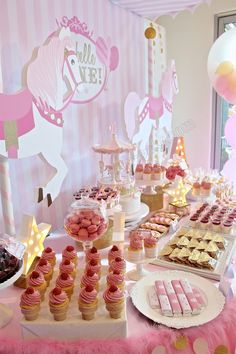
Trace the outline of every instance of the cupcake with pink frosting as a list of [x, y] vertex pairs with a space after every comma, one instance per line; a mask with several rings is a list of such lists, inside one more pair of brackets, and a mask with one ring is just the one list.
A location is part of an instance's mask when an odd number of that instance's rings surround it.
[[82, 314], [82, 318], [85, 320], [90, 320], [94, 319], [98, 304], [97, 293], [96, 289], [91, 285], [87, 285], [86, 287], [82, 288], [79, 295], [78, 304], [79, 310]]
[[119, 246], [113, 245], [111, 249], [109, 250], [108, 254], [108, 258], [109, 266], [113, 260], [117, 257], [122, 257], [122, 250], [117, 247]]
[[120, 272], [121, 274], [125, 274], [126, 270], [126, 263], [124, 259], [125, 258], [120, 257], [116, 257], [111, 263], [109, 268], [109, 272], [112, 272], [116, 270]]
[[114, 271], [108, 274], [106, 280], [107, 278], [107, 283], [108, 287], [112, 285], [116, 285], [119, 289], [124, 290], [125, 287], [124, 274], [123, 274], [119, 271], [118, 270], [114, 270]]
[[61, 288], [67, 295], [69, 300], [70, 300], [73, 293], [74, 287], [74, 281], [72, 277], [67, 273], [61, 273], [58, 277], [56, 281], [56, 287]]
[[131, 236], [130, 240], [130, 244], [128, 248], [128, 257], [130, 260], [131, 261], [138, 261], [142, 259], [143, 255], [143, 242], [142, 238], [138, 235], [135, 234]]
[[101, 272], [101, 264], [96, 261], [97, 260], [92, 259], [92, 260], [88, 262], [86, 267], [86, 271], [89, 270], [98, 274], [100, 280]]
[[65, 260], [63, 259], [68, 259], [74, 263], [76, 267], [78, 260], [77, 253], [75, 249], [72, 245], [69, 245], [63, 250], [62, 255], [62, 259]]
[[107, 289], [106, 289], [103, 295], [103, 299], [104, 299], [106, 305], [106, 309], [109, 311], [111, 319], [112, 318], [117, 319], [121, 317], [123, 309], [124, 309], [124, 302], [125, 300], [123, 291], [118, 288], [117, 286], [113, 285], [112, 285]]
[[82, 275], [81, 281], [81, 285], [80, 283], [81, 288], [84, 287], [86, 287], [88, 285], [92, 285], [98, 292], [99, 288], [99, 278], [98, 274], [94, 272], [90, 269], [89, 268], [83, 276]]
[[98, 262], [99, 264], [101, 261], [101, 257], [96, 247], [93, 247], [87, 251], [86, 254], [86, 262], [88, 262], [92, 260], [94, 260]]
[[156, 258], [157, 256], [157, 241], [155, 237], [151, 235], [151, 233], [146, 237], [144, 239], [144, 246], [145, 256], [148, 258]]
[[143, 178], [143, 165], [141, 164], [137, 164], [135, 171], [135, 178], [138, 180], [142, 180]]
[[46, 282], [47, 282], [47, 286], [49, 285], [50, 281], [52, 278], [53, 273], [53, 269], [51, 263], [46, 260], [45, 258], [41, 258], [36, 266], [35, 270], [42, 273]]
[[23, 314], [26, 320], [31, 321], [36, 320], [38, 317], [39, 312], [40, 308], [41, 299], [40, 294], [38, 291], [31, 287], [28, 287], [23, 293], [21, 296], [20, 306], [22, 314]]
[[55, 253], [52, 249], [51, 247], [47, 247], [42, 253], [41, 258], [46, 259], [50, 264], [51, 262], [52, 267], [54, 267], [56, 263], [56, 257]]
[[162, 170], [160, 165], [155, 164], [153, 167], [152, 172], [152, 179], [155, 180], [160, 180], [161, 178], [161, 174]]
[[27, 280], [27, 283], [28, 287], [31, 287], [38, 291], [39, 291], [41, 298], [42, 302], [44, 300], [44, 296], [47, 286], [47, 284], [42, 273], [37, 271], [33, 271], [30, 275]]
[[66, 319], [68, 309], [69, 301], [69, 300], [66, 293], [60, 288], [55, 287], [49, 294], [49, 303], [50, 311], [53, 315], [54, 316], [54, 320], [58, 321], [62, 321]]
[[60, 264], [59, 269], [61, 274], [62, 273], [66, 273], [70, 275], [74, 280], [76, 276], [76, 271], [75, 264], [71, 261], [70, 260], [65, 258]]
[[143, 175], [143, 179], [147, 181], [150, 181], [152, 176], [152, 165], [148, 164], [146, 164], [144, 168]]

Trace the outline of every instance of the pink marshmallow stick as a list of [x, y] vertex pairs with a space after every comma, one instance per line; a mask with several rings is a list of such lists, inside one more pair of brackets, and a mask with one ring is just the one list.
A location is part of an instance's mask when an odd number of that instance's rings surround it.
[[164, 285], [163, 281], [158, 280], [156, 281], [155, 282], [155, 286], [156, 292], [158, 296], [163, 295], [167, 295]]
[[177, 297], [173, 288], [171, 281], [164, 281], [164, 285], [166, 290], [169, 301], [171, 305], [172, 311], [175, 317], [178, 317], [182, 315], [182, 311]]
[[148, 291], [148, 297], [149, 303], [151, 308], [156, 309], [160, 309], [160, 306], [157, 294], [154, 286], [152, 286]]
[[193, 293], [201, 307], [201, 308], [205, 308], [206, 306], [206, 305], [205, 301], [200, 292], [197, 288], [193, 288]]

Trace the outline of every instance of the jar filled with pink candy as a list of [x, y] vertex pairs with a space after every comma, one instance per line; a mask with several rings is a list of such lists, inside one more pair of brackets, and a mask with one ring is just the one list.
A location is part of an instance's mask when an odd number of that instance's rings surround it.
[[65, 218], [64, 223], [64, 227], [68, 235], [72, 237], [74, 240], [82, 242], [84, 249], [91, 248], [94, 241], [102, 236], [107, 230], [108, 226], [108, 222], [106, 212], [106, 207], [105, 203], [99, 202], [92, 200], [85, 196], [81, 200], [74, 202], [71, 206], [69, 213]]

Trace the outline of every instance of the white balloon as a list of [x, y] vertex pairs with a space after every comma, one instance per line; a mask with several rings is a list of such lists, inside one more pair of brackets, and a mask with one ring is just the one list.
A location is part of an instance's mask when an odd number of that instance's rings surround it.
[[207, 65], [208, 69], [208, 73], [211, 83], [220, 96], [224, 97], [228, 102], [232, 103], [236, 103], [236, 43], [236, 28], [232, 28], [221, 35], [214, 43], [210, 50], [208, 57], [208, 61]]

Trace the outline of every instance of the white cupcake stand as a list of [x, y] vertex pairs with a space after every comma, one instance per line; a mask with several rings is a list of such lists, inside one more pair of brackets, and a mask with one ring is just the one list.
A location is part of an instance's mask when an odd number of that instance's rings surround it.
[[[13, 313], [12, 309], [8, 306], [0, 303], [0, 328], [2, 328], [6, 326], [12, 319], [13, 317]], [[23, 262], [21, 267], [15, 275], [6, 281], [2, 283], [0, 283], [0, 290], [3, 289], [4, 289], [11, 285], [20, 277], [23, 272], [24, 268], [24, 265]]]
[[152, 263], [152, 262], [156, 260], [156, 256], [155, 258], [148, 258], [143, 255], [142, 259], [138, 261], [136, 261], [130, 260], [129, 256], [128, 255], [128, 249], [126, 249], [124, 253], [125, 259], [127, 262], [131, 263], [136, 264], [136, 269], [129, 271], [126, 274], [129, 280], [137, 281], [145, 276], [150, 273], [150, 272], [144, 269], [144, 264]]

